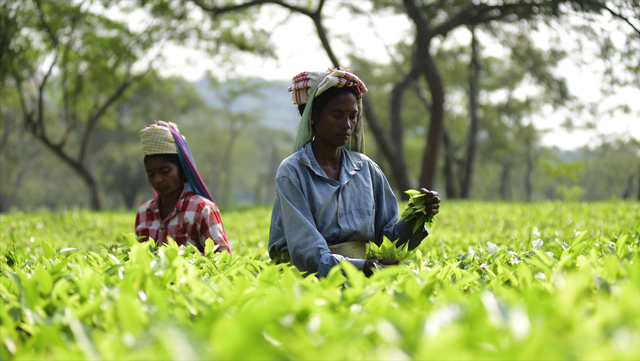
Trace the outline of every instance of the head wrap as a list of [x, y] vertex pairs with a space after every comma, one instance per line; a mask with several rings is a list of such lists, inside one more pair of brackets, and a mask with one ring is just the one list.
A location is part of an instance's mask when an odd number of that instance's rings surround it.
[[288, 91], [293, 93], [292, 98], [293, 105], [307, 104], [304, 110], [299, 126], [294, 147], [294, 152], [299, 150], [307, 143], [313, 139], [313, 130], [311, 126], [311, 118], [313, 102], [315, 97], [332, 87], [342, 88], [347, 87], [353, 88], [357, 94], [359, 110], [357, 124], [354, 132], [345, 146], [347, 149], [364, 153], [364, 131], [362, 115], [362, 97], [368, 90], [363, 82], [355, 75], [344, 69], [329, 69], [325, 71], [313, 72], [303, 72], [295, 76], [292, 81], [293, 85], [288, 88]]
[[169, 128], [172, 128], [179, 132], [177, 125], [170, 122], [158, 121], [154, 124], [149, 125], [140, 131], [143, 154], [147, 155], [164, 154], [178, 154], [174, 138]]
[[[187, 180], [187, 190], [213, 201], [213, 200], [204, 182], [198, 172], [188, 146], [184, 137], [179, 133], [177, 125], [170, 122], [156, 121], [155, 124], [148, 125], [140, 131], [141, 136], [142, 150], [145, 155], [164, 154], [176, 154], [178, 155]], [[154, 189], [154, 194], [157, 195]]]

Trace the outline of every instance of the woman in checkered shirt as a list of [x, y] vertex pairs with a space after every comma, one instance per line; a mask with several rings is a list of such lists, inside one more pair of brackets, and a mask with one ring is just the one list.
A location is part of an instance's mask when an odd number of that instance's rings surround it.
[[178, 245], [192, 245], [203, 253], [206, 241], [210, 239], [218, 246], [216, 252], [226, 251], [231, 253], [231, 248], [224, 229], [219, 211], [195, 167], [189, 149], [175, 124], [159, 121], [144, 128], [141, 132], [142, 151], [145, 155], [144, 162], [148, 180], [156, 196], [151, 200], [140, 206], [136, 217], [135, 232], [141, 242], [152, 239], [159, 245], [167, 242], [167, 237], [174, 239]]

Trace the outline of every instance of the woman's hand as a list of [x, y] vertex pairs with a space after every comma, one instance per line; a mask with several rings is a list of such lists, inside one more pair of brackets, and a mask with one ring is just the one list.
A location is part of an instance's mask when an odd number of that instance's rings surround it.
[[399, 260], [393, 260], [380, 258], [378, 259], [374, 259], [366, 260], [364, 264], [363, 271], [365, 273], [366, 277], [370, 277], [373, 273], [374, 269], [385, 268], [389, 266], [399, 264]]
[[436, 191], [430, 191], [425, 188], [420, 188], [420, 192], [426, 195], [423, 198], [422, 202], [426, 207], [426, 213], [429, 214], [434, 215], [438, 214], [440, 205], [440, 199]]

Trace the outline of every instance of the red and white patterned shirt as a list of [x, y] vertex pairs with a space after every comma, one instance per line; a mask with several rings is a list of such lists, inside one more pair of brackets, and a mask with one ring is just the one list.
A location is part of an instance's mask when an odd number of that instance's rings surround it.
[[135, 220], [135, 232], [138, 237], [142, 236], [140, 243], [150, 238], [161, 244], [166, 243], [167, 236], [172, 237], [178, 245], [192, 244], [203, 253], [206, 240], [211, 238], [215, 244], [219, 246], [216, 252], [226, 251], [232, 253], [222, 222], [219, 210], [214, 202], [189, 191], [185, 188], [182, 193], [172, 212], [163, 220], [161, 219], [158, 198], [149, 201], [140, 206]]

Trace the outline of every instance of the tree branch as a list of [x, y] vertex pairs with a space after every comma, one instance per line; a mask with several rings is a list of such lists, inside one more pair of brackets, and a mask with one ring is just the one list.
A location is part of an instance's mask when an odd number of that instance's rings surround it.
[[20, 76], [14, 68], [12, 70], [14, 77], [15, 82], [16, 80], [16, 86], [21, 107], [24, 116], [25, 122], [27, 128], [34, 128], [33, 119], [33, 112], [28, 110], [24, 96], [24, 92], [22, 86], [22, 80]]
[[510, 15], [516, 14], [520, 14], [519, 17], [523, 19], [545, 14], [545, 10], [557, 13], [559, 0], [547, 0], [539, 3], [534, 2], [528, 3], [513, 3], [498, 5], [489, 5], [485, 4], [471, 5], [452, 17], [447, 21], [434, 28], [431, 36], [440, 35], [445, 35], [450, 31], [462, 25], [474, 25], [487, 22], [493, 20], [498, 20]]
[[43, 135], [45, 134], [45, 130], [43, 118], [44, 118], [44, 89], [54, 67], [57, 62], [59, 56], [59, 52], [56, 48], [56, 53], [52, 62], [39, 87], [38, 92], [38, 123], [40, 128]]
[[619, 19], [627, 23], [634, 31], [640, 35], [640, 29], [630, 22], [629, 18], [626, 17], [612, 9], [607, 6], [606, 3], [602, 3], [596, 2], [595, 6], [600, 6], [601, 8], [602, 9], [608, 12], [614, 17]]
[[59, 43], [58, 39], [55, 34], [51, 29], [49, 25], [45, 19], [44, 12], [42, 9], [42, 5], [40, 0], [35, 0], [36, 5], [38, 9], [38, 14], [42, 25], [48, 34], [55, 48], [56, 47], [57, 47]]
[[[403, 144], [403, 134], [404, 130], [402, 124], [401, 112], [402, 106], [402, 100], [405, 90], [418, 79], [420, 72], [416, 61], [412, 61], [412, 67], [408, 73], [400, 81], [396, 83], [392, 91], [391, 98], [391, 108], [390, 112], [391, 120], [391, 136], [394, 143], [399, 145]], [[401, 154], [404, 152], [399, 148], [397, 153]]]
[[89, 136], [94, 127], [97, 123], [102, 115], [106, 112], [107, 108], [120, 97], [125, 90], [133, 83], [138, 80], [142, 78], [151, 69], [147, 69], [144, 73], [130, 78], [119, 86], [108, 98], [103, 105], [95, 108], [99, 108], [96, 113], [87, 120], [87, 125], [84, 136], [82, 140], [79, 155], [77, 160], [81, 161], [84, 159], [88, 145]]
[[[215, 6], [208, 6], [201, 0], [191, 0], [204, 11], [211, 12], [215, 16], [230, 12], [246, 9], [255, 6], [260, 6], [266, 4], [274, 4], [279, 5], [292, 11], [300, 13], [310, 17], [312, 17], [314, 13], [305, 8], [299, 7], [292, 5], [286, 3], [280, 0], [255, 0], [235, 5], [219, 7]], [[325, 0], [321, 0], [322, 4]]]

